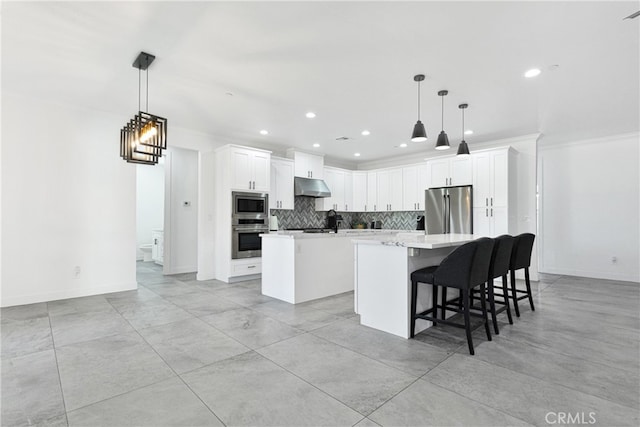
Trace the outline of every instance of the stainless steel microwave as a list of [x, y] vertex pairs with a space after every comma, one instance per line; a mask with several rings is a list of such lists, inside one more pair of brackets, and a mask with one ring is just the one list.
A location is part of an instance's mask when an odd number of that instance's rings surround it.
[[232, 215], [236, 218], [242, 217], [249, 218], [268, 218], [268, 214], [269, 206], [267, 193], [232, 192]]

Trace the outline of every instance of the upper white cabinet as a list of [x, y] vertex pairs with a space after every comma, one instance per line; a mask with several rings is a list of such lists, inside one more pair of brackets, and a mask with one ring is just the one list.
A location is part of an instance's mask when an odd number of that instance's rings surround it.
[[424, 210], [425, 196], [425, 191], [428, 187], [427, 172], [427, 164], [422, 165], [410, 166], [402, 168], [403, 182], [403, 210], [408, 211], [417, 211]]
[[382, 170], [377, 172], [377, 211], [400, 211], [403, 207], [403, 193], [402, 189], [403, 181], [403, 172], [401, 168]]
[[353, 179], [353, 187], [352, 185], [353, 197], [352, 210], [356, 212], [367, 212], [367, 172], [361, 172], [355, 171], [352, 173]]
[[377, 190], [378, 186], [377, 181], [377, 172], [367, 172], [367, 199], [365, 207], [365, 211], [373, 211], [371, 212], [377, 211]]
[[270, 188], [270, 152], [242, 147], [236, 146], [228, 146], [231, 164], [231, 189], [261, 192], [268, 192]]
[[331, 197], [316, 199], [316, 210], [321, 211], [327, 211], [331, 209], [344, 212], [353, 210], [353, 180], [351, 171], [328, 167], [324, 169], [324, 180], [331, 192]]
[[465, 185], [471, 185], [473, 181], [472, 164], [472, 160], [470, 156], [454, 156], [430, 160], [426, 161], [427, 167], [428, 188]]
[[295, 166], [294, 173], [296, 177], [323, 179], [324, 167], [324, 161], [323, 156], [306, 153], [292, 150], [287, 150], [287, 157], [294, 159], [294, 164]]
[[271, 158], [271, 189], [269, 199], [270, 209], [281, 209], [294, 210], [294, 161], [287, 159]]
[[471, 157], [473, 162], [473, 178], [474, 234], [493, 237], [503, 234], [507, 234], [514, 229], [516, 218], [516, 195], [515, 152], [510, 148], [490, 150], [473, 153]]

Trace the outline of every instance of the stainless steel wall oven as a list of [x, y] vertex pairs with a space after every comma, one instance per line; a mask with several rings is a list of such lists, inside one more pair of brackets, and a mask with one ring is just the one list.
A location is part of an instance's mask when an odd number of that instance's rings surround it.
[[232, 259], [237, 259], [257, 257], [261, 257], [261, 239], [259, 235], [269, 232], [268, 219], [268, 194], [264, 193], [250, 193], [232, 192], [232, 199], [233, 206], [232, 219]]

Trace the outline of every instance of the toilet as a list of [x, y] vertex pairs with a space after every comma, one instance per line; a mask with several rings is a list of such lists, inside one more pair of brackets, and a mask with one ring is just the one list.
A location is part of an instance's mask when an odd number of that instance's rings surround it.
[[152, 261], [152, 244], [144, 244], [140, 246], [140, 250], [142, 251], [143, 255], [143, 261], [146, 262]]

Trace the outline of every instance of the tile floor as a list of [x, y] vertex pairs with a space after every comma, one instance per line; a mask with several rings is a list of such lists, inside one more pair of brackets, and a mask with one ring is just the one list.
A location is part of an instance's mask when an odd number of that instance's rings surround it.
[[139, 290], [2, 309], [2, 425], [101, 426], [204, 426], [227, 425], [277, 426], [520, 425], [549, 425], [573, 417], [573, 422], [608, 426], [639, 425], [640, 284], [546, 275], [535, 287], [536, 312], [523, 305], [522, 317], [510, 326], [501, 315], [501, 333], [488, 343], [480, 328], [474, 335], [477, 356], [469, 357], [463, 331], [447, 327], [431, 328], [410, 341], [360, 326], [353, 310], [353, 297], [350, 293], [294, 306], [261, 295], [259, 280], [230, 285], [215, 281], [197, 282], [192, 274], [164, 276], [155, 264], [138, 263]]

